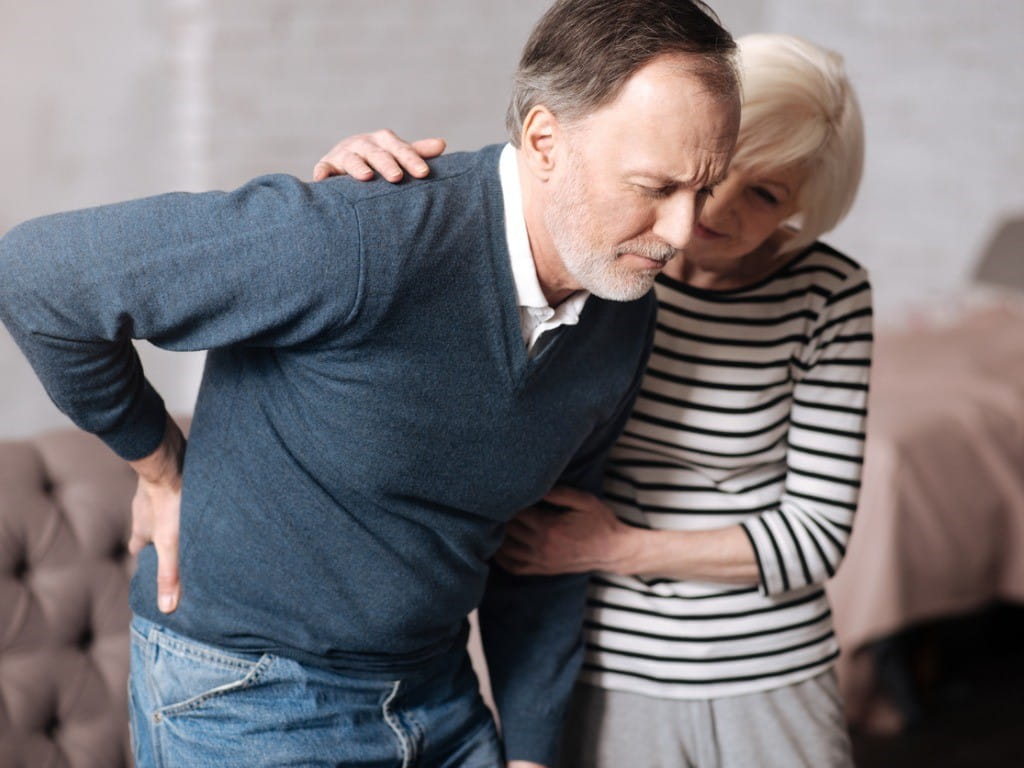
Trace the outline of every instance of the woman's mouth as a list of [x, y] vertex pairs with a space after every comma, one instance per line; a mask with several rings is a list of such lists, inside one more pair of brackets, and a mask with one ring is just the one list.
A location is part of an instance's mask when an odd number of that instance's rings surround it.
[[694, 232], [698, 237], [706, 239], [713, 239], [725, 237], [725, 234], [711, 228], [699, 222], [695, 225]]

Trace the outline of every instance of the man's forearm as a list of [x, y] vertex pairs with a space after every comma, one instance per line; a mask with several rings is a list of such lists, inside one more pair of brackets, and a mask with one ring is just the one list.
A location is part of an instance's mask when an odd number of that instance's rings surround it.
[[571, 574], [555, 577], [516, 577], [495, 566], [479, 611], [481, 635], [487, 659], [495, 701], [501, 718], [506, 754], [512, 764], [516, 761], [550, 766], [555, 764], [563, 719], [582, 657], [581, 631], [588, 578], [586, 574]]

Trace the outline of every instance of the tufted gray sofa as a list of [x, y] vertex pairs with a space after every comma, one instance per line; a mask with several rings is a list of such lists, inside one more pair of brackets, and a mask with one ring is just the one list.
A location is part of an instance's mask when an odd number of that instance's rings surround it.
[[[96, 438], [76, 430], [63, 430], [22, 441], [0, 442], [0, 768], [126, 768], [132, 765], [127, 714], [128, 638], [129, 620], [128, 585], [134, 561], [125, 548], [130, 529], [130, 503], [135, 485], [135, 473]], [[469, 648], [486, 701], [491, 704], [490, 690], [475, 625]]]
[[133, 561], [125, 549], [130, 526], [130, 502], [135, 482], [131, 469], [93, 436], [67, 429], [24, 441], [0, 442], [0, 764], [5, 768], [118, 768], [131, 765], [127, 720], [128, 624], [128, 583]]

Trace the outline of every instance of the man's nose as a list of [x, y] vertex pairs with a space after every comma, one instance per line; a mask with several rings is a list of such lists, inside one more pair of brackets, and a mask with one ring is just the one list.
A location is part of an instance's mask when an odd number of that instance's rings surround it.
[[696, 194], [689, 191], [678, 193], [666, 198], [658, 208], [656, 221], [653, 230], [653, 234], [677, 250], [682, 250], [691, 239], [698, 213], [698, 204]]

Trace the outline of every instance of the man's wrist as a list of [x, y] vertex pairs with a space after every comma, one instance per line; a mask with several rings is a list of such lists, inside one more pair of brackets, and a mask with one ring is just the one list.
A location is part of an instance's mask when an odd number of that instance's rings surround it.
[[184, 457], [185, 439], [180, 429], [168, 414], [163, 438], [155, 450], [147, 456], [128, 463], [143, 481], [153, 484], [163, 484], [180, 487]]

